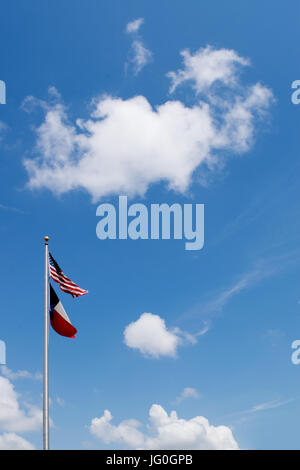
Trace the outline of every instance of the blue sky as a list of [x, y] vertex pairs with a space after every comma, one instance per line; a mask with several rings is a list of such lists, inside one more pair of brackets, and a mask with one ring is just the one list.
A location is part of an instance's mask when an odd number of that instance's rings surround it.
[[[169, 2], [72, 0], [16, 1], [2, 1], [0, 18], [1, 76], [7, 87], [6, 105], [0, 105], [1, 224], [2, 306], [0, 337], [7, 345], [7, 369], [2, 369], [1, 391], [14, 403], [10, 411], [0, 398], [0, 447], [42, 447], [40, 416], [42, 385], [39, 375], [43, 361], [43, 235], [50, 235], [50, 250], [67, 275], [90, 293], [76, 300], [55, 289], [78, 332], [76, 340], [67, 340], [50, 330], [51, 447], [57, 449], [162, 447], [235, 447], [251, 449], [298, 449], [299, 381], [300, 367], [291, 363], [291, 342], [300, 338], [299, 245], [299, 107], [291, 103], [291, 83], [299, 77], [299, 5], [253, 1]], [[205, 244], [201, 251], [186, 251], [183, 240], [99, 240], [96, 236], [96, 207], [105, 201], [116, 205], [120, 194], [128, 195], [131, 203], [205, 204]], [[125, 345], [124, 330], [146, 312], [160, 317], [161, 342], [170, 337], [179, 342], [167, 354], [143, 355], [134, 338]], [[208, 419], [213, 442], [205, 442], [199, 431], [187, 445], [182, 427], [199, 417]], [[177, 435], [169, 435], [163, 423], [179, 423]], [[221, 440], [217, 426], [226, 426], [227, 443]], [[186, 332], [194, 337], [193, 343], [183, 337]], [[146, 428], [151, 410], [151, 432]], [[189, 50], [185, 58], [179, 52]]]

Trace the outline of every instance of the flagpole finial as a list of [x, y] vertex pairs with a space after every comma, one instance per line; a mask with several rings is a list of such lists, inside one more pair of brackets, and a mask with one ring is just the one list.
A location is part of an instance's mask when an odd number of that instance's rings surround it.
[[48, 244], [49, 238], [50, 237], [46, 236], [44, 238], [46, 246]]

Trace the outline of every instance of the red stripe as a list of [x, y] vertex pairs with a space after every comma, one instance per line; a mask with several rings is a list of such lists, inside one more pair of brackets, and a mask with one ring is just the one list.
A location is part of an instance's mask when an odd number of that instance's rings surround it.
[[52, 278], [57, 278], [54, 280], [58, 279], [60, 282], [72, 287], [79, 289], [81, 291], [83, 291], [84, 290], [80, 288], [77, 285], [64, 275], [62, 274], [58, 274], [56, 270], [55, 269], [50, 267], [50, 274]]
[[61, 290], [64, 292], [68, 293], [72, 293], [73, 296], [81, 296], [87, 293], [88, 293], [88, 291], [78, 292], [80, 293], [73, 291], [72, 291], [69, 289], [67, 289], [62, 286], [60, 286]]
[[60, 277], [54, 276], [50, 273], [50, 274], [52, 278], [53, 279], [61, 285], [65, 286], [65, 287], [75, 291], [82, 292], [86, 292], [86, 291], [82, 289], [77, 286], [76, 287], [76, 288], [71, 286], [65, 282], [61, 281]]
[[53, 329], [59, 334], [66, 337], [70, 337], [70, 338], [74, 337], [77, 332], [76, 328], [70, 323], [68, 322], [54, 309], [53, 314], [53, 318], [51, 319], [50, 317], [50, 322]]
[[58, 273], [55, 268], [50, 265], [50, 270], [54, 273], [61, 279], [73, 285], [74, 286], [78, 287], [75, 283], [68, 278], [63, 272]]
[[[50, 267], [50, 275], [54, 281], [58, 282], [60, 285], [61, 291], [73, 293], [71, 294], [82, 295], [88, 293], [88, 291], [80, 288], [74, 283], [68, 279], [65, 275], [57, 274], [57, 273], [56, 269], [51, 266]], [[63, 279], [66, 279], [70, 282], [67, 282]], [[64, 287], [65, 289], [62, 288]]]
[[71, 292], [75, 294], [80, 295], [84, 293], [86, 293], [89, 291], [86, 291], [78, 289], [68, 288], [70, 287], [63, 285], [65, 284], [58, 282], [60, 281], [56, 281], [59, 283], [61, 290], [63, 290], [65, 292]]
[[68, 287], [68, 288], [80, 291], [83, 291], [83, 289], [82, 289], [75, 285], [76, 286], [73, 286], [63, 281], [62, 282], [60, 278], [59, 281], [59, 282], [66, 287]]

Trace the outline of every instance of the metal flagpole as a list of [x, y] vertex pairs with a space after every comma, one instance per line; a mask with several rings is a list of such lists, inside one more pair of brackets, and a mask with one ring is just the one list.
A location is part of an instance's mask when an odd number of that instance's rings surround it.
[[44, 303], [44, 366], [43, 389], [43, 450], [49, 450], [49, 391], [48, 372], [49, 374], [48, 365], [48, 349], [49, 337], [48, 298], [48, 258], [48, 246], [49, 236], [44, 236], [45, 244], [45, 266]]

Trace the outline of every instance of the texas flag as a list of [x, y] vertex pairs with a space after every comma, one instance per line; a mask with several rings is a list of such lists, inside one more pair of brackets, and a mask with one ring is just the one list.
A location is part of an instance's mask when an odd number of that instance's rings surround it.
[[59, 334], [66, 337], [74, 338], [77, 331], [71, 323], [69, 318], [65, 311], [63, 306], [53, 288], [50, 283], [50, 322], [53, 329]]

